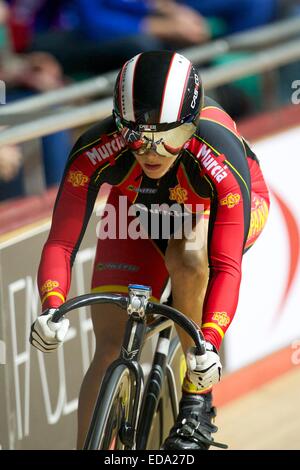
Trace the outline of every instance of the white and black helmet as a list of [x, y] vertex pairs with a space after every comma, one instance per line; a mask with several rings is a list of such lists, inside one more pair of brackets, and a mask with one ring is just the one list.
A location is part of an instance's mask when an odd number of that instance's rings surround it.
[[114, 115], [117, 122], [136, 131], [150, 130], [157, 132], [172, 129], [189, 122], [197, 122], [202, 106], [204, 93], [201, 80], [193, 64], [186, 58], [178, 53], [170, 51], [152, 51], [138, 54], [124, 64], [117, 77], [114, 93]]

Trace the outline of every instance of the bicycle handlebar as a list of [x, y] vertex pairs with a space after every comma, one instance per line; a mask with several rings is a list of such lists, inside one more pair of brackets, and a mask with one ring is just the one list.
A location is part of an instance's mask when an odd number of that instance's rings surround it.
[[52, 321], [56, 323], [67, 313], [75, 309], [95, 304], [99, 304], [112, 303], [116, 305], [125, 310], [126, 310], [128, 303], [128, 297], [117, 294], [111, 294], [93, 293], [91, 294], [87, 294], [81, 295], [69, 300], [60, 306], [54, 313], [52, 317]]
[[[196, 346], [196, 355], [204, 355], [206, 351], [205, 341], [201, 331], [197, 325], [191, 320], [175, 309], [166, 305], [150, 302], [147, 303], [146, 314], [158, 314], [167, 317], [179, 326], [184, 329], [187, 334], [192, 338]], [[110, 303], [118, 306], [124, 310], [126, 310], [128, 305], [128, 297], [117, 294], [111, 294], [93, 293], [79, 296], [69, 300], [60, 306], [53, 314], [51, 321], [55, 323], [59, 322], [64, 315], [69, 312], [76, 309], [95, 304], [103, 304]]]
[[206, 347], [205, 340], [202, 333], [197, 324], [177, 310], [172, 307], [162, 304], [149, 302], [147, 306], [147, 314], [152, 313], [158, 314], [166, 317], [170, 319], [184, 330], [193, 340], [195, 344], [196, 348], [196, 355], [204, 355], [206, 352]]

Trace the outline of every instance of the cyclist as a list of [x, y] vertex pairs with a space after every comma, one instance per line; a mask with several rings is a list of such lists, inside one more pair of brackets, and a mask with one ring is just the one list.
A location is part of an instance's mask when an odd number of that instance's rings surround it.
[[[212, 387], [220, 380], [222, 367], [218, 353], [223, 337], [231, 322], [237, 306], [241, 276], [242, 255], [255, 241], [263, 229], [268, 215], [269, 203], [268, 191], [257, 159], [231, 118], [217, 103], [204, 95], [202, 83], [193, 64], [181, 54], [165, 51], [140, 53], [124, 64], [116, 80], [112, 115], [87, 130], [77, 141], [68, 160], [55, 205], [50, 233], [42, 254], [38, 275], [38, 282], [43, 312], [32, 326], [31, 343], [44, 352], [54, 351], [65, 339], [69, 320], [65, 319], [52, 330], [48, 324], [56, 308], [64, 302], [68, 293], [71, 279], [71, 269], [101, 185], [108, 182], [112, 187], [107, 203], [117, 214], [114, 235], [98, 242], [91, 289], [100, 292], [126, 292], [128, 283], [140, 283], [152, 286], [154, 298], [159, 299], [170, 276], [172, 289], [172, 304], [201, 326], [206, 342], [206, 355], [202, 357], [196, 355], [189, 338], [179, 330], [183, 350], [187, 352], [187, 368], [178, 418], [164, 444], [164, 449], [208, 449], [213, 442], [215, 409], [212, 405]], [[99, 372], [104, 372], [120, 345], [126, 316], [115, 307], [106, 308], [92, 307], [92, 317], [96, 341], [95, 356], [81, 386], [78, 415], [78, 448], [82, 447], [98, 390]], [[124, 212], [119, 204], [121, 196], [139, 207], [146, 207], [149, 213], [157, 212], [157, 205], [177, 202], [184, 210], [187, 206], [194, 217], [193, 234], [200, 234], [191, 250], [187, 237], [161, 236], [157, 239], [117, 236]], [[202, 218], [196, 218], [197, 204], [201, 205]]]

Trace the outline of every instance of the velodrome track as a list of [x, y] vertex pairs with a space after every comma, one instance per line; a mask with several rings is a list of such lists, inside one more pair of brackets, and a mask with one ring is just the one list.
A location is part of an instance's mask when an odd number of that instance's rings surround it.
[[218, 409], [218, 414], [216, 423], [219, 428], [216, 439], [218, 441], [227, 443], [232, 450], [300, 450], [300, 404], [299, 400], [300, 380], [300, 366], [252, 392]]
[[[224, 378], [224, 382], [219, 385], [215, 395], [215, 402], [218, 408], [218, 413], [215, 423], [219, 428], [215, 440], [226, 443], [231, 450], [300, 450], [300, 365], [291, 363], [291, 349], [287, 348], [241, 371]], [[273, 372], [268, 375], [268, 371], [272, 368]], [[235, 398], [231, 399], [234, 394]]]

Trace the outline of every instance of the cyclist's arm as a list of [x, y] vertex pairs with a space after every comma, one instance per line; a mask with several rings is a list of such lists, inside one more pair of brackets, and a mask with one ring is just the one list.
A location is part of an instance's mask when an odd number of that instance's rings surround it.
[[53, 307], [57, 307], [65, 301], [70, 287], [71, 279], [71, 269], [92, 212], [98, 191], [87, 174], [82, 172], [77, 166], [76, 161], [69, 160], [66, 167], [65, 172], [56, 201], [52, 219], [52, 223], [48, 239], [44, 246], [38, 272], [38, 286], [43, 309]]
[[210, 271], [210, 278], [203, 308], [202, 327], [205, 338], [219, 349], [222, 339], [234, 316], [238, 301], [240, 283], [241, 279], [241, 266], [243, 251], [249, 229], [251, 208], [250, 194], [251, 190], [250, 174], [246, 159], [243, 145], [235, 133], [211, 122], [201, 120], [201, 135], [205, 134], [205, 128], [209, 129], [208, 135], [204, 137], [205, 143], [199, 139], [197, 144], [198, 158], [202, 173], [209, 183], [212, 189], [212, 195], [208, 242], [208, 251]]
[[88, 129], [75, 145], [68, 160], [55, 204], [50, 233], [43, 250], [38, 273], [38, 285], [43, 308], [57, 307], [64, 302], [69, 291], [71, 280], [71, 269], [92, 212], [99, 189], [103, 183], [118, 184], [124, 177], [134, 159], [124, 155], [124, 144], [116, 132], [112, 116], [102, 122]]

